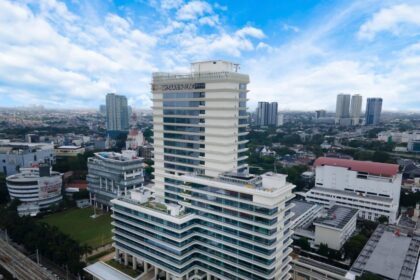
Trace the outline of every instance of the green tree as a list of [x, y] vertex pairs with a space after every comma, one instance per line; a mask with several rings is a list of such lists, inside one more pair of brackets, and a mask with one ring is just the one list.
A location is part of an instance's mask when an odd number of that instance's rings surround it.
[[345, 243], [343, 247], [346, 258], [350, 258], [353, 263], [362, 250], [368, 239], [367, 237], [361, 234], [359, 234], [352, 237]]
[[295, 245], [299, 246], [302, 250], [304, 250], [309, 251], [311, 248], [307, 238], [301, 237], [300, 239], [294, 240]]
[[9, 201], [9, 196], [6, 184], [6, 176], [2, 173], [0, 173], [0, 204], [3, 204]]
[[329, 248], [327, 244], [323, 243], [321, 243], [317, 252], [321, 255], [327, 257], [329, 256]]
[[380, 224], [387, 224], [389, 221], [388, 217], [387, 217], [383, 215], [382, 215], [377, 219]]

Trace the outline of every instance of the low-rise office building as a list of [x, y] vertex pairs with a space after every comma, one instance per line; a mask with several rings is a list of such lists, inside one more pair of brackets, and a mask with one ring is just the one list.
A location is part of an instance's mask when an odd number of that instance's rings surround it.
[[18, 208], [19, 215], [36, 215], [41, 211], [45, 210], [52, 206], [62, 201], [62, 178], [61, 174], [50, 170], [50, 166], [47, 164], [40, 164], [40, 168], [22, 168], [18, 174], [11, 175], [6, 178], [6, 183], [11, 199], [18, 199], [22, 203]]
[[304, 238], [309, 241], [312, 247], [317, 247], [325, 243], [331, 249], [340, 250], [344, 244], [356, 229], [357, 214], [358, 210], [353, 208], [338, 206], [336, 205], [328, 209], [321, 205], [310, 202], [293, 200], [294, 207], [291, 211], [295, 214], [293, 220], [294, 239]]
[[143, 159], [136, 156], [136, 151], [126, 151], [122, 153], [108, 152], [103, 152], [95, 153], [94, 157], [88, 158], [88, 173], [87, 178], [91, 204], [97, 207], [105, 208], [108, 210], [111, 205], [110, 201], [119, 196], [127, 194], [129, 190], [140, 187], [144, 184]]
[[8, 140], [0, 140], [0, 172], [4, 173], [7, 176], [12, 175], [18, 173], [20, 168], [30, 168], [35, 166], [41, 163], [46, 163], [51, 164], [55, 163], [54, 148], [53, 144], [47, 143], [32, 143], [16, 142], [12, 142]]
[[357, 217], [358, 210], [353, 208], [344, 207], [335, 205], [329, 209], [326, 216], [318, 218], [312, 223], [315, 227], [315, 245], [327, 244], [329, 248], [336, 250], [340, 250], [344, 244], [353, 233], [356, 229], [356, 225]]
[[335, 204], [359, 209], [359, 217], [365, 219], [376, 221], [380, 216], [386, 216], [391, 224], [397, 220], [402, 179], [402, 175], [399, 171], [399, 166], [395, 164], [390, 164], [373, 162], [321, 157], [315, 161], [316, 172], [315, 187], [310, 190], [306, 193], [306, 200], [312, 202], [318, 203], [330, 207]]

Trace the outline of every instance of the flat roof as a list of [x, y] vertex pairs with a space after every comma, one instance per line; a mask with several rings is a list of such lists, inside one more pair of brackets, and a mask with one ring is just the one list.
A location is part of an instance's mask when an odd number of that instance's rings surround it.
[[310, 209], [315, 205], [316, 205], [315, 203], [304, 201], [294, 199], [294, 200], [291, 201], [294, 205], [293, 209], [292, 207], [292, 212], [296, 214], [292, 217], [292, 220], [296, 220], [298, 218]]
[[338, 158], [320, 157], [315, 161], [314, 165], [315, 167], [322, 166], [335, 166], [340, 167], [347, 168], [353, 171], [363, 172], [374, 175], [380, 176], [391, 177], [396, 175], [399, 171], [399, 165], [395, 164], [382, 163], [369, 161], [361, 161], [345, 159]]
[[392, 232], [385, 231], [382, 235], [370, 257], [365, 265], [365, 269], [373, 273], [381, 275], [388, 277], [392, 279], [398, 279], [399, 275], [405, 259], [405, 255], [410, 245], [411, 239], [412, 238], [401, 236], [398, 237]]
[[344, 228], [350, 221], [354, 216], [357, 216], [358, 210], [358, 209], [341, 206], [335, 205], [328, 209], [327, 217], [319, 218], [317, 218], [314, 222], [314, 224], [319, 225], [327, 226], [335, 228], [340, 229]]
[[130, 280], [134, 279], [116, 269], [102, 262], [97, 262], [84, 268], [85, 271], [97, 278], [101, 280]]
[[359, 274], [366, 271], [386, 277], [390, 279], [407, 280], [413, 279], [419, 256], [420, 250], [420, 235], [416, 234], [409, 236], [401, 233], [400, 229], [395, 226], [391, 226], [379, 225], [376, 229], [352, 266], [351, 271]]

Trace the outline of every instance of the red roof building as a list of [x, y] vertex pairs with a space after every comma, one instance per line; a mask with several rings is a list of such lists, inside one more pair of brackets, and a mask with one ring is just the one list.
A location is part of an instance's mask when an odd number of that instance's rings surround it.
[[382, 163], [369, 161], [361, 161], [344, 159], [334, 158], [320, 157], [315, 161], [314, 165], [315, 167], [322, 166], [334, 166], [346, 168], [353, 171], [368, 173], [368, 174], [373, 175], [387, 177], [392, 177], [398, 174], [399, 170], [399, 165], [395, 164]]

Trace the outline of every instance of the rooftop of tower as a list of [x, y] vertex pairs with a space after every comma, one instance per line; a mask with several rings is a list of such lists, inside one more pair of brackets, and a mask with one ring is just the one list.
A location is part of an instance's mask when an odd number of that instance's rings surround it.
[[249, 75], [239, 73], [239, 64], [231, 62], [220, 60], [213, 60], [211, 61], [207, 61], [197, 62], [191, 63], [191, 71], [188, 73], [162, 72], [156, 72], [152, 74], [153, 78], [153, 83], [166, 82], [184, 82], [188, 81], [191, 82], [197, 80], [206, 80], [210, 81], [214, 80], [229, 79], [236, 80], [245, 83], [249, 82]]

